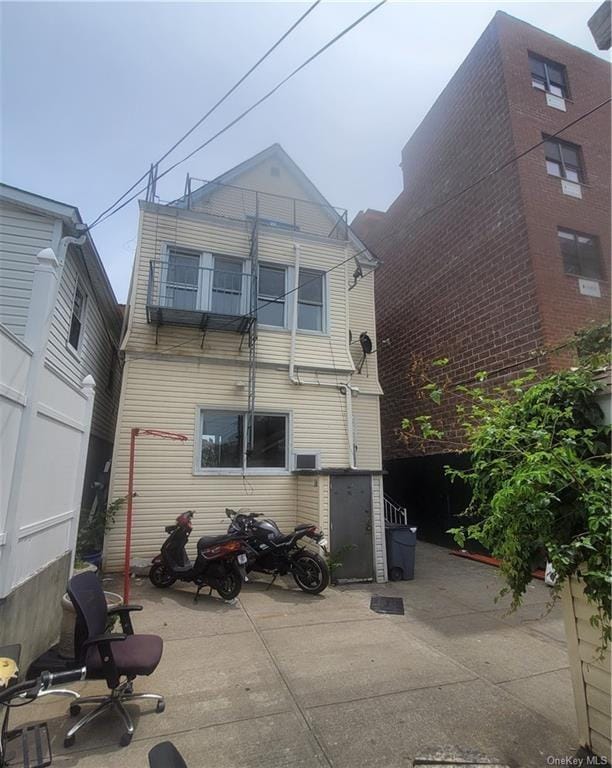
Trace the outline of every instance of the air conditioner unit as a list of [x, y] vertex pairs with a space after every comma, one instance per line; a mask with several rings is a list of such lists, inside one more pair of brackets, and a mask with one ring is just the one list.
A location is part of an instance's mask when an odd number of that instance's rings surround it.
[[294, 470], [316, 470], [320, 469], [320, 452], [316, 451], [311, 452], [294, 452]]

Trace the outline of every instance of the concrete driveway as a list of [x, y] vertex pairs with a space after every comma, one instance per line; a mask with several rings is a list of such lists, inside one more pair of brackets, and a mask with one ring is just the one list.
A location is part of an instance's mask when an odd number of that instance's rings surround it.
[[[330, 589], [317, 598], [303, 594], [287, 581], [268, 588], [265, 582], [247, 584], [235, 606], [205, 596], [196, 604], [188, 586], [158, 592], [145, 579], [135, 582], [131, 601], [144, 604], [144, 612], [135, 615], [136, 631], [160, 634], [164, 639], [164, 656], [154, 676], [137, 680], [136, 690], [162, 693], [166, 698], [166, 712], [157, 715], [148, 704], [130, 705], [137, 731], [129, 748], [118, 747], [121, 725], [112, 715], [83, 730], [70, 750], [62, 748], [63, 734], [70, 724], [65, 700], [41, 701], [17, 713], [29, 720], [47, 720], [52, 733], [55, 765], [87, 768], [147, 766], [147, 751], [157, 742], [171, 738], [192, 768], [318, 767], [351, 768], [411, 768], [413, 759], [444, 750], [461, 754], [480, 753], [492, 763], [514, 766], [546, 766], [550, 759], [573, 755], [577, 748], [572, 695], [560, 608], [545, 616], [549, 590], [541, 583], [532, 584], [521, 613], [506, 617], [504, 604], [493, 602], [500, 586], [497, 569], [451, 556], [445, 549], [418, 543], [416, 580], [382, 585], [357, 585]], [[375, 594], [404, 597], [405, 616], [382, 616], [369, 611], [370, 597]], [[103, 683], [78, 684], [90, 693], [105, 690]]]

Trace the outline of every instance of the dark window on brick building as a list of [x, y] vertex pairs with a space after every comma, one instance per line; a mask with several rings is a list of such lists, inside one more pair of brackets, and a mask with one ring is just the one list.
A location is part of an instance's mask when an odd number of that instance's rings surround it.
[[546, 166], [548, 174], [565, 179], [569, 181], [581, 183], [584, 177], [580, 156], [580, 151], [578, 146], [555, 139], [550, 139], [545, 141], [545, 150]]
[[564, 66], [542, 58], [533, 54], [529, 54], [529, 60], [533, 87], [563, 98], [568, 96], [567, 80]]
[[580, 233], [569, 230], [558, 229], [558, 235], [566, 273], [592, 279], [602, 279], [601, 262], [597, 238], [593, 236]]

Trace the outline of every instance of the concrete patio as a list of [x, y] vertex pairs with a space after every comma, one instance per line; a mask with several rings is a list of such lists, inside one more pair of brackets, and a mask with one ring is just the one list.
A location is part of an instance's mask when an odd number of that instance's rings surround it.
[[[63, 735], [69, 726], [66, 700], [42, 701], [20, 711], [29, 721], [47, 720], [52, 733], [55, 765], [87, 768], [147, 766], [147, 751], [156, 743], [170, 738], [181, 751], [190, 768], [314, 767], [355, 768], [409, 768], [415, 758], [443, 750], [486, 755], [490, 762], [513, 766], [546, 766], [552, 759], [573, 755], [577, 747], [571, 686], [560, 609], [544, 615], [550, 590], [539, 581], [530, 587], [522, 611], [507, 617], [505, 603], [493, 602], [501, 584], [496, 568], [450, 556], [445, 549], [418, 543], [416, 580], [382, 585], [356, 585], [330, 589], [317, 598], [303, 594], [288, 580], [269, 589], [264, 581], [247, 584], [235, 606], [204, 596], [195, 604], [191, 587], [157, 591], [144, 579], [135, 581], [131, 601], [144, 604], [144, 612], [135, 615], [136, 631], [161, 634], [165, 642], [163, 660], [153, 676], [137, 680], [136, 690], [160, 692], [166, 697], [166, 712], [157, 715], [149, 704], [129, 705], [137, 730], [129, 748], [118, 747], [121, 723], [110, 716], [83, 730], [70, 750], [63, 749]], [[382, 616], [369, 611], [370, 597], [375, 594], [404, 597], [405, 616]], [[99, 682], [75, 686], [92, 693], [106, 688]]]

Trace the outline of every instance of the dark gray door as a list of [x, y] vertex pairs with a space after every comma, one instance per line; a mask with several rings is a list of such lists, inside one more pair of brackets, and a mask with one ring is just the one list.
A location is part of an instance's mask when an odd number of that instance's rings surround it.
[[371, 579], [373, 574], [372, 513], [371, 490], [371, 475], [331, 475], [330, 480], [330, 499], [331, 547], [332, 553], [343, 565], [335, 573], [338, 579]]

